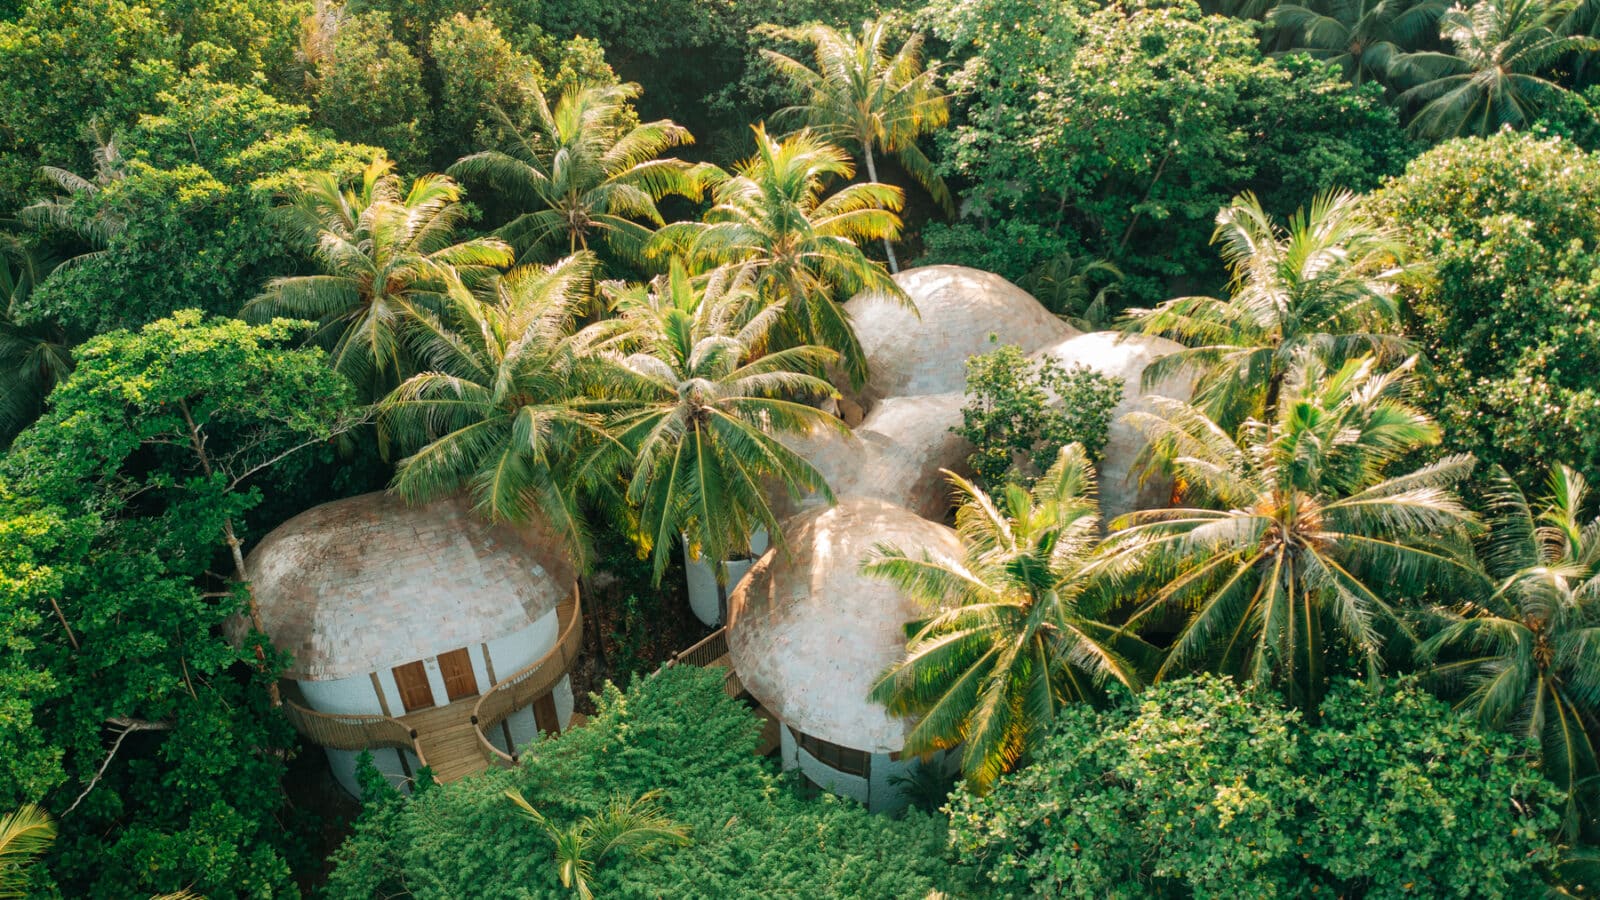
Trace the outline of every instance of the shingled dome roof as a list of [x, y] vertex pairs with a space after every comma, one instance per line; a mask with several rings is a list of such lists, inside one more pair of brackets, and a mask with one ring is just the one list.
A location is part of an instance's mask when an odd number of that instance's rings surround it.
[[870, 688], [884, 670], [904, 655], [904, 623], [926, 614], [924, 610], [885, 581], [863, 575], [859, 567], [868, 550], [882, 540], [912, 551], [926, 548], [955, 557], [961, 553], [960, 541], [953, 530], [877, 499], [846, 496], [831, 508], [812, 508], [784, 524], [790, 554], [771, 549], [754, 566], [729, 599], [728, 642], [734, 668], [745, 688], [781, 721], [809, 735], [866, 752], [894, 752], [902, 749], [909, 722], [889, 716], [883, 707], [866, 699]]
[[1079, 333], [1051, 313], [1029, 294], [999, 276], [967, 267], [940, 265], [905, 270], [894, 279], [915, 304], [915, 312], [885, 297], [860, 295], [845, 304], [869, 366], [869, 379], [862, 397], [867, 408], [882, 398], [960, 392], [965, 388], [964, 361], [970, 356], [990, 351], [998, 345], [988, 339], [994, 333], [999, 344], [1018, 344], [1026, 354]]
[[1190, 399], [1194, 383], [1194, 372], [1182, 370], [1147, 388], [1142, 383], [1144, 369], [1157, 359], [1183, 349], [1182, 345], [1164, 338], [1139, 334], [1124, 335], [1114, 332], [1095, 332], [1076, 336], [1039, 351], [1034, 358], [1052, 357], [1067, 368], [1079, 363], [1109, 376], [1123, 378], [1123, 398], [1113, 412], [1099, 473], [1101, 514], [1104, 523], [1133, 510], [1168, 506], [1172, 485], [1169, 478], [1150, 477], [1141, 484], [1138, 457], [1148, 441], [1140, 428], [1124, 418], [1133, 411], [1153, 412], [1152, 395], [1185, 401]]
[[558, 538], [546, 529], [487, 523], [475, 515], [464, 496], [413, 506], [387, 493], [371, 493], [320, 505], [298, 515], [268, 534], [247, 558], [246, 567], [265, 630], [275, 646], [294, 656], [286, 676], [299, 680], [322, 681], [360, 675], [514, 633], [544, 617], [574, 589], [575, 570]]

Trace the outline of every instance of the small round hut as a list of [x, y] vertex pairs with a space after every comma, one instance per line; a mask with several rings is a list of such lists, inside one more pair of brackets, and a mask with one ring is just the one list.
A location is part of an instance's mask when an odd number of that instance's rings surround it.
[[[469, 501], [459, 496], [413, 507], [390, 493], [371, 493], [323, 504], [301, 513], [269, 533], [250, 554], [245, 565], [264, 632], [292, 659], [284, 675], [284, 707], [299, 730], [325, 749], [338, 782], [358, 794], [355, 771], [358, 752], [370, 749], [380, 771], [402, 783], [425, 761], [442, 781], [483, 768], [492, 753], [484, 742], [508, 755], [543, 732], [561, 731], [572, 715], [572, 693], [566, 672], [582, 640], [574, 566], [557, 537], [547, 528], [488, 523], [474, 514]], [[472, 718], [491, 691], [497, 710], [478, 723]]]
[[[953, 530], [876, 498], [843, 497], [832, 507], [807, 509], [785, 524], [788, 552], [775, 548], [762, 557], [730, 597], [727, 638], [731, 662], [744, 688], [779, 721], [782, 762], [822, 789], [859, 800], [875, 811], [897, 809], [907, 802], [889, 779], [907, 772], [915, 760], [900, 756], [910, 724], [866, 698], [878, 676], [905, 653], [904, 624], [927, 613], [887, 582], [861, 574], [860, 566], [868, 551], [879, 541], [959, 555], [960, 542]], [[945, 764], [942, 756], [926, 764]]]

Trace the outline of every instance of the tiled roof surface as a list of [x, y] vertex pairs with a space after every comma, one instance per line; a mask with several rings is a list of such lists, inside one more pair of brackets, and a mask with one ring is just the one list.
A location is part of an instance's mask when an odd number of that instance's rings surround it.
[[265, 629], [277, 647], [294, 656], [287, 676], [300, 680], [330, 680], [365, 673], [503, 636], [528, 626], [555, 608], [558, 601], [573, 590], [574, 568], [557, 538], [546, 529], [487, 523], [473, 514], [468, 501], [458, 497], [412, 507], [393, 494], [373, 493], [327, 503], [304, 512], [275, 529], [250, 553], [246, 566]]
[[729, 599], [728, 643], [733, 666], [745, 688], [782, 721], [810, 735], [860, 750], [889, 753], [902, 749], [908, 722], [890, 717], [882, 706], [866, 699], [869, 689], [881, 672], [904, 654], [903, 624], [925, 612], [886, 582], [860, 574], [859, 566], [866, 552], [879, 541], [892, 542], [911, 552], [925, 548], [958, 557], [961, 547], [953, 530], [877, 499], [842, 496], [834, 507], [809, 509], [785, 524], [789, 552], [771, 549], [758, 561]]

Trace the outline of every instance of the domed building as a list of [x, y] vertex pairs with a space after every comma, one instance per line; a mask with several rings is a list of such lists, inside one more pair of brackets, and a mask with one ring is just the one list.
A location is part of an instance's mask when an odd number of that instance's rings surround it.
[[1195, 380], [1194, 372], [1180, 371], [1147, 388], [1142, 382], [1144, 371], [1155, 360], [1183, 349], [1182, 345], [1167, 339], [1149, 335], [1095, 332], [1076, 335], [1039, 351], [1034, 358], [1051, 357], [1067, 368], [1082, 364], [1103, 374], [1123, 379], [1123, 398], [1113, 411], [1101, 463], [1097, 466], [1102, 519], [1105, 523], [1134, 510], [1168, 506], [1173, 485], [1170, 479], [1155, 477], [1141, 480], [1139, 458], [1148, 441], [1140, 428], [1125, 419], [1132, 412], [1151, 412], [1155, 406], [1152, 397], [1164, 397], [1182, 401], [1190, 400]]
[[[489, 523], [476, 516], [464, 496], [414, 506], [391, 494], [371, 493], [323, 504], [301, 513], [270, 532], [245, 561], [262, 627], [275, 647], [293, 657], [283, 676], [284, 709], [304, 736], [325, 748], [335, 777], [351, 794], [360, 794], [354, 772], [359, 751], [370, 750], [380, 771], [402, 785], [427, 763], [442, 782], [483, 769], [490, 760], [504, 762], [541, 733], [560, 732], [571, 719], [573, 700], [567, 673], [582, 644], [575, 570], [560, 540], [548, 529]], [[244, 622], [234, 623], [235, 640], [243, 638]]]
[[1034, 297], [997, 275], [961, 266], [937, 265], [905, 270], [893, 277], [915, 306], [915, 310], [881, 296], [865, 294], [849, 300], [844, 307], [851, 320], [869, 367], [868, 382], [857, 400], [864, 414], [883, 398], [963, 392], [965, 388], [965, 361], [971, 356], [988, 352], [1000, 345], [1014, 344], [1027, 354], [1080, 333], [1044, 308]]
[[[833, 507], [810, 507], [785, 524], [789, 552], [776, 548], [763, 555], [730, 597], [726, 638], [730, 661], [743, 688], [779, 722], [782, 765], [798, 770], [818, 788], [859, 800], [876, 812], [904, 807], [906, 800], [889, 779], [907, 773], [917, 760], [901, 756], [910, 724], [866, 697], [879, 675], [905, 654], [904, 624], [928, 613], [886, 581], [861, 574], [860, 567], [869, 550], [880, 541], [959, 555], [961, 547], [954, 530], [873, 497], [841, 497]], [[942, 753], [922, 764], [945, 765]]]

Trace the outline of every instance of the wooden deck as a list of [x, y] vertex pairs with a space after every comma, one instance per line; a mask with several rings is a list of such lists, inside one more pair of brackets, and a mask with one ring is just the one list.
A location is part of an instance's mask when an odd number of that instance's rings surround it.
[[477, 730], [470, 720], [477, 697], [471, 697], [448, 705], [406, 714], [399, 719], [417, 731], [417, 740], [438, 782], [447, 783], [484, 770], [488, 764], [479, 748]]

